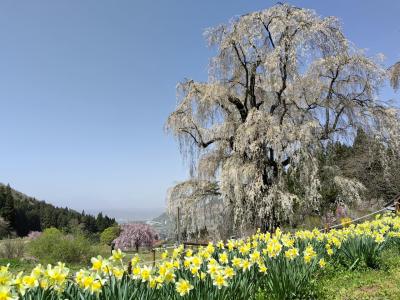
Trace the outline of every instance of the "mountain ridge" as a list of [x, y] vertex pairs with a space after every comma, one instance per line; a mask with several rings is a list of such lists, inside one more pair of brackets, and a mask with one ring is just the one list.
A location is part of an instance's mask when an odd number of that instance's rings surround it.
[[61, 229], [68, 232], [69, 231], [79, 230], [90, 233], [97, 233], [101, 232], [106, 228], [116, 224], [115, 219], [99, 213], [96, 217], [92, 215], [77, 211], [68, 207], [62, 208], [42, 200], [31, 197], [15, 189], [11, 188], [11, 186], [0, 183], [0, 216], [2, 219], [3, 227], [9, 227], [9, 233], [13, 233], [18, 236], [25, 236], [31, 231], [41, 231], [46, 228], [53, 227]]

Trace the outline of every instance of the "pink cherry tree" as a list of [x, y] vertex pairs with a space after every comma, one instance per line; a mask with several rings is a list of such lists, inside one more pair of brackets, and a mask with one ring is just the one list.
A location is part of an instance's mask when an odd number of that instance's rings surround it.
[[126, 250], [135, 249], [138, 253], [139, 247], [152, 247], [159, 237], [157, 232], [149, 225], [141, 223], [133, 223], [131, 224], [125, 224], [121, 225], [121, 232], [119, 237], [114, 240], [114, 244], [116, 249]]
[[30, 231], [27, 236], [29, 240], [34, 240], [41, 236], [42, 234], [42, 232], [38, 231]]

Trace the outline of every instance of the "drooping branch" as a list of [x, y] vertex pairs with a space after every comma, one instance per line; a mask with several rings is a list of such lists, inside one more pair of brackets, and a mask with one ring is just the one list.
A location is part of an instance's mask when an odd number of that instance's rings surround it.
[[204, 141], [198, 129], [195, 129], [197, 133], [198, 137], [197, 137], [191, 132], [187, 129], [183, 128], [180, 128], [180, 131], [189, 135], [198, 146], [202, 148], [206, 148], [212, 144], [218, 141], [222, 140], [222, 138], [215, 137], [207, 141]]
[[247, 112], [248, 113], [246, 108], [243, 104], [238, 98], [234, 97], [233, 97], [229, 95], [228, 97], [228, 101], [234, 105], [236, 107], [240, 114], [242, 122], [245, 122], [247, 116]]
[[398, 90], [400, 86], [400, 62], [398, 62], [395, 64], [390, 68], [389, 67], [390, 77], [390, 82], [393, 89]]

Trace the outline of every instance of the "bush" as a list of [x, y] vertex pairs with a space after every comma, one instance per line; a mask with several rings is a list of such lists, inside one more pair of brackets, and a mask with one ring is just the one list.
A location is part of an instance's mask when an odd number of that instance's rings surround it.
[[55, 228], [44, 229], [43, 234], [31, 242], [29, 247], [32, 255], [44, 262], [49, 263], [55, 263], [59, 261], [62, 261], [70, 263], [85, 263], [89, 261], [91, 257], [95, 255], [91, 242], [81, 234], [67, 235]]
[[119, 227], [120, 226], [114, 226], [106, 228], [101, 234], [100, 237], [100, 241], [102, 244], [111, 245], [112, 241], [116, 239], [119, 235], [121, 231]]
[[1, 245], [0, 252], [0, 258], [13, 259], [18, 258], [22, 258], [24, 255], [25, 245], [22, 239], [16, 239], [14, 240], [4, 240]]

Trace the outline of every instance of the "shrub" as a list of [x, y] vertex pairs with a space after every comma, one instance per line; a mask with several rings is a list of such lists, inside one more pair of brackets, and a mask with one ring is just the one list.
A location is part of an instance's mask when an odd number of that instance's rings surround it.
[[144, 246], [147, 247], [151, 247], [155, 242], [158, 238], [158, 235], [154, 229], [150, 225], [139, 223], [135, 223], [133, 224], [125, 224], [120, 227], [122, 231], [119, 237], [114, 240], [115, 247], [124, 250], [134, 249], [137, 251], [140, 249], [138, 248]]
[[44, 262], [49, 263], [54, 263], [58, 261], [62, 261], [70, 263], [81, 263], [88, 262], [90, 258], [94, 253], [91, 242], [81, 234], [71, 235], [67, 235], [54, 228], [44, 229], [43, 234], [30, 243], [30, 251], [32, 255]]
[[25, 245], [22, 239], [16, 239], [14, 240], [4, 240], [1, 245], [0, 252], [0, 257], [8, 259], [21, 258], [24, 256]]
[[111, 245], [112, 241], [116, 239], [120, 234], [121, 230], [120, 230], [119, 226], [114, 226], [106, 228], [101, 234], [100, 237], [100, 241], [102, 244]]

